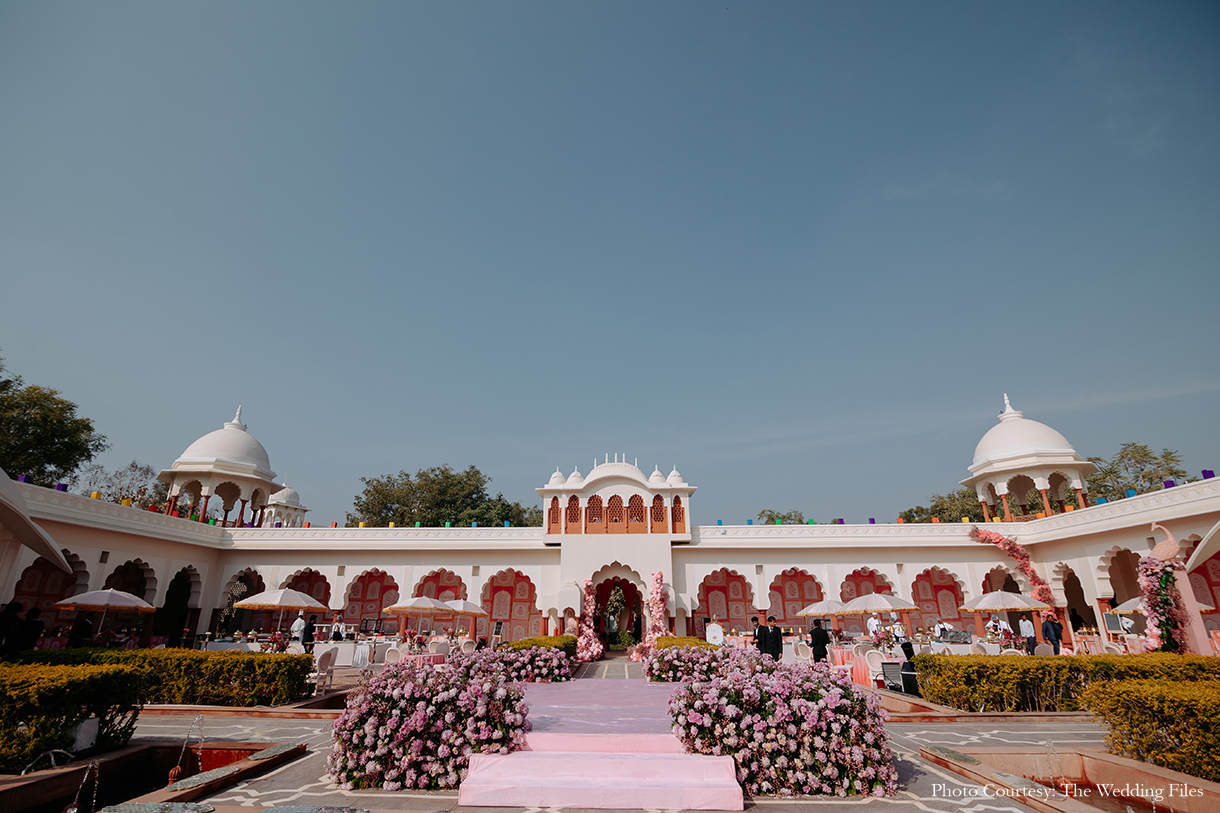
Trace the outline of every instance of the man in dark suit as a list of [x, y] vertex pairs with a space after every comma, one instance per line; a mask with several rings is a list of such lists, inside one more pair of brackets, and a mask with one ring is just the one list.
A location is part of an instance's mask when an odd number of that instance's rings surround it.
[[815, 619], [813, 629], [810, 635], [810, 643], [813, 660], [816, 662], [826, 661], [828, 658], [828, 648], [830, 645], [830, 636], [822, 626], [822, 619]]
[[1053, 620], [1053, 615], [1049, 612], [1045, 612], [1042, 627], [1042, 632], [1045, 643], [1052, 644], [1055, 656], [1060, 654], [1060, 645], [1061, 641], [1060, 634], [1061, 627]]
[[783, 650], [782, 632], [776, 624], [776, 620], [774, 616], [768, 616], [768, 626], [766, 631], [767, 641], [767, 648], [764, 652], [771, 655], [776, 661], [782, 660]]
[[753, 616], [752, 621], [753, 627], [752, 631], [753, 643], [760, 653], [764, 653], [767, 651], [766, 638], [766, 628], [760, 626], [760, 620], [758, 616]]

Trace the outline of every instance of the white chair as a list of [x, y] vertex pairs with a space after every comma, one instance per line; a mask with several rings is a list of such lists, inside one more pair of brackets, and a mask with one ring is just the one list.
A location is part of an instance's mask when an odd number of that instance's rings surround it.
[[[932, 654], [933, 652], [932, 647], [928, 645], [924, 645], [919, 650], [918, 654]], [[947, 650], [944, 651], [947, 653]]]
[[953, 654], [951, 650], [947, 647], [946, 647], [941, 650], [939, 654], [942, 655], [949, 655]]
[[470, 653], [475, 651], [477, 647], [477, 642], [473, 640], [463, 640], [461, 647], [461, 651], [465, 653]]
[[297, 655], [306, 653], [302, 644], [294, 642], [287, 645], [285, 650], [285, 654], [292, 654]]
[[326, 650], [317, 656], [316, 670], [314, 674], [315, 689], [316, 693], [333, 687], [334, 671], [334, 665], [337, 655], [337, 650], [333, 647]]
[[794, 646], [794, 656], [797, 663], [812, 663], [812, 658], [811, 649], [809, 645], [803, 642], [797, 641]]
[[850, 677], [853, 668], [851, 663], [843, 664], [836, 664], [836, 655], [832, 647], [828, 652], [828, 662], [832, 670], [836, 672], [845, 673]]
[[986, 655], [987, 651], [985, 647], [977, 641], [971, 644], [970, 651], [970, 655]]
[[1007, 656], [1014, 655], [1019, 656], [1025, 654], [1019, 650], [1015, 649], [1003, 649], [1000, 654]]
[[1054, 649], [1052, 645], [1044, 643], [1036, 645], [1034, 653], [1035, 656], [1054, 656]]
[[883, 668], [884, 658], [881, 652], [875, 649], [871, 649], [865, 653], [865, 658], [868, 668], [868, 676], [869, 686], [875, 686], [877, 680], [883, 678]]
[[399, 663], [402, 658], [402, 652], [396, 648], [390, 648], [385, 652], [384, 663], [386, 664]]
[[1108, 641], [1104, 646], [1105, 654], [1119, 655], [1124, 654], [1123, 650], [1117, 645]]
[[448, 655], [450, 651], [450, 646], [448, 641], [439, 639], [430, 642], [428, 648], [429, 653]]

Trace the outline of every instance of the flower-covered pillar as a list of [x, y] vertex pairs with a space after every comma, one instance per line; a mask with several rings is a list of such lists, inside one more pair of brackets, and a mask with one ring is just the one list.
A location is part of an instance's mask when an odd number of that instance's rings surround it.
[[1207, 655], [1211, 650], [1209, 639], [1184, 565], [1180, 559], [1180, 547], [1172, 534], [1164, 527], [1153, 522], [1151, 529], [1164, 531], [1167, 538], [1157, 545], [1149, 555], [1139, 560], [1138, 580], [1142, 595], [1142, 609], [1147, 621], [1147, 631], [1159, 650]]
[[599, 660], [603, 653], [603, 646], [595, 631], [596, 597], [594, 588], [591, 580], [586, 579], [583, 586], [584, 598], [583, 608], [579, 623], [580, 633], [578, 639], [578, 659], [583, 662], [589, 662]]

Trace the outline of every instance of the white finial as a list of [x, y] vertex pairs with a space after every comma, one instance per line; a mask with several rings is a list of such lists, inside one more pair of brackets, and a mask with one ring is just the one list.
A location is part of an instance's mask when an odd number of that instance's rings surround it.
[[234, 421], [236, 423], [241, 423], [241, 418], [242, 408], [241, 404], [237, 409]]
[[1023, 417], [1023, 413], [1014, 409], [1011, 404], [1007, 392], [1004, 395], [1005, 410], [1000, 414], [999, 419], [1004, 420], [1015, 419]]
[[247, 428], [245, 426], [241, 421], [242, 406], [238, 406], [235, 417], [232, 421], [225, 424], [226, 427], [232, 426], [243, 430]]
[[660, 473], [659, 470], [659, 465], [654, 465], [654, 473]]
[[1005, 411], [1013, 411], [1007, 393], [1004, 394]]
[[635, 458], [634, 462], [634, 466], [638, 469], [638, 458]]

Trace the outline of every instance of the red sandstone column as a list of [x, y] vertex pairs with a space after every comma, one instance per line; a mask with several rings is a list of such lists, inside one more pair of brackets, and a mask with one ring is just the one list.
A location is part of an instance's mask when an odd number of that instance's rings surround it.
[[1007, 494], [1003, 494], [1001, 497], [1003, 503], [1004, 513], [1004, 522], [1012, 522], [1012, 517], [1008, 500]]
[[980, 504], [983, 510], [985, 522], [990, 522], [991, 518], [988, 504], [985, 500], [980, 500]]
[[244, 524], [244, 512], [247, 502], [245, 499], [241, 499], [240, 502], [239, 513], [236, 522], [237, 527], [242, 527]]
[[1053, 513], [1047, 491], [1044, 489], [1040, 489], [1039, 492], [1041, 496], [1045, 512], [1048, 517], [1054, 514]]
[[208, 503], [211, 495], [204, 495], [203, 502], [199, 512], [199, 519], [198, 521], [202, 523], [207, 521], [205, 517]]
[[1079, 508], [1083, 509], [1087, 507], [1085, 500], [1082, 493], [1081, 489], [1077, 488], [1075, 491]]

